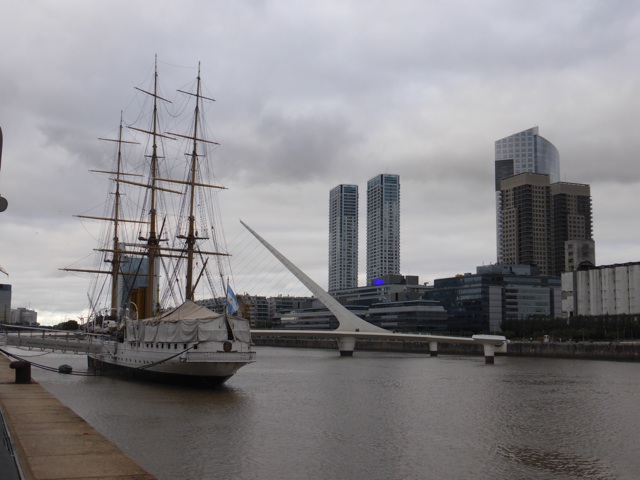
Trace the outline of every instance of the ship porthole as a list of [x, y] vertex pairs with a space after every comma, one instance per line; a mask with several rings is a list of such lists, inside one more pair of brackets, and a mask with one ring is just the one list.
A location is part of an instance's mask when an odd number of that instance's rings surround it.
[[230, 352], [232, 348], [232, 346], [231, 342], [227, 341], [226, 340], [223, 344], [223, 350], [226, 352]]

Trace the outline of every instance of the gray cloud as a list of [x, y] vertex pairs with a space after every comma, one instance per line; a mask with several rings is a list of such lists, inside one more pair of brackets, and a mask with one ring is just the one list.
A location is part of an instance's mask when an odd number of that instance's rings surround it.
[[[639, 146], [635, 131], [640, 111], [638, 57], [640, 53], [640, 9], [630, 1], [450, 2], [225, 2], [193, 1], [180, 2], [42, 1], [5, 4], [0, 22], [0, 121], [5, 137], [0, 193], [9, 200], [9, 209], [0, 215], [0, 264], [11, 273], [14, 306], [31, 306], [47, 320], [78, 314], [86, 302], [87, 278], [58, 272], [57, 268], [86, 260], [100, 228], [72, 218], [72, 214], [101, 210], [108, 188], [101, 177], [86, 170], [107, 167], [114, 150], [96, 139], [115, 136], [121, 110], [127, 124], [147, 121], [137, 116], [145, 99], [132, 87], [149, 88], [157, 53], [163, 96], [192, 83], [200, 60], [208, 95], [217, 99], [208, 109], [208, 127], [220, 146], [212, 151], [213, 165], [222, 184], [230, 188], [221, 197], [231, 237], [240, 233], [237, 217], [247, 221], [321, 283], [326, 282], [328, 191], [339, 183], [357, 183], [361, 190], [361, 269], [364, 273], [366, 180], [381, 172], [399, 173], [402, 185], [402, 270], [426, 280], [468, 271], [495, 259], [493, 176], [493, 140], [535, 125], [560, 151], [562, 180], [592, 184], [598, 263], [638, 261], [640, 250], [636, 232], [640, 218], [634, 201], [640, 185]], [[167, 145], [167, 155], [177, 153], [177, 146]], [[140, 156], [145, 145], [128, 153]]]

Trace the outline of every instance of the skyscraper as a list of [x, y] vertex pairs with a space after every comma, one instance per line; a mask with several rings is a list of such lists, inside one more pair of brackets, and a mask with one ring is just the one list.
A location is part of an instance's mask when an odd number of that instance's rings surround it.
[[552, 208], [549, 176], [531, 173], [524, 173], [509, 177], [502, 181], [502, 249], [502, 263], [516, 265], [534, 265], [538, 267], [541, 275], [552, 275], [554, 258], [553, 251], [553, 237]]
[[354, 288], [358, 286], [358, 199], [358, 185], [338, 185], [330, 191], [329, 212], [329, 279], [328, 288], [329, 292], [347, 288]]
[[380, 174], [368, 181], [367, 190], [367, 285], [372, 285], [375, 279], [385, 275], [400, 273], [400, 184], [398, 175], [388, 174]]
[[555, 258], [554, 275], [559, 275], [563, 272], [576, 269], [585, 264], [595, 265], [595, 247], [593, 239], [592, 214], [592, 205], [589, 185], [563, 182], [559, 182], [551, 185], [551, 190], [554, 212], [554, 252]]
[[[592, 219], [590, 189], [589, 185], [562, 182], [550, 183], [550, 175], [528, 173], [510, 176], [501, 182], [502, 208], [502, 246], [503, 263], [508, 264], [536, 265], [542, 275], [559, 276], [562, 272], [572, 268], [568, 263], [576, 263], [576, 259], [595, 263], [595, 256], [592, 239]], [[585, 256], [576, 251], [577, 246], [582, 246], [585, 241], [587, 246]]]
[[506, 263], [503, 257], [502, 245], [503, 219], [503, 203], [501, 191], [501, 181], [506, 178], [515, 175], [528, 172], [549, 175], [551, 184], [560, 180], [559, 161], [559, 153], [554, 145], [538, 134], [538, 126], [514, 134], [499, 140], [495, 141], [495, 176], [496, 212], [497, 263]]

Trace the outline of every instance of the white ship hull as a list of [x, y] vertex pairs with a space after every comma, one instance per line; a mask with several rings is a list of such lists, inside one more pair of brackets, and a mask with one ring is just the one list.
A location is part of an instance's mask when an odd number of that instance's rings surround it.
[[169, 343], [163, 344], [151, 343], [104, 341], [102, 352], [89, 354], [89, 366], [98, 371], [106, 371], [119, 370], [126, 371], [136, 377], [145, 378], [174, 383], [185, 383], [209, 385], [218, 385], [223, 383], [237, 372], [241, 367], [255, 361], [255, 352], [250, 351], [244, 342], [202, 342], [196, 345]]

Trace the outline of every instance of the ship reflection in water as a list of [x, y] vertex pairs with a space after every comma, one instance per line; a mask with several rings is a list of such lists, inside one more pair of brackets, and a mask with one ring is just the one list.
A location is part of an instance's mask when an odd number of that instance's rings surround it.
[[[640, 469], [636, 442], [638, 427], [637, 407], [640, 396], [640, 364], [591, 361], [507, 358], [489, 369], [472, 357], [447, 357], [359, 352], [351, 359], [339, 358], [334, 351], [270, 348], [258, 348], [260, 361], [247, 367], [223, 387], [213, 390], [191, 389], [117, 379], [61, 375], [34, 369], [32, 376], [159, 479], [257, 479], [282, 478], [331, 479], [361, 478], [380, 479], [465, 478], [488, 479], [632, 479]], [[51, 354], [37, 359], [56, 365], [68, 362], [76, 371], [84, 367], [85, 356]]]

